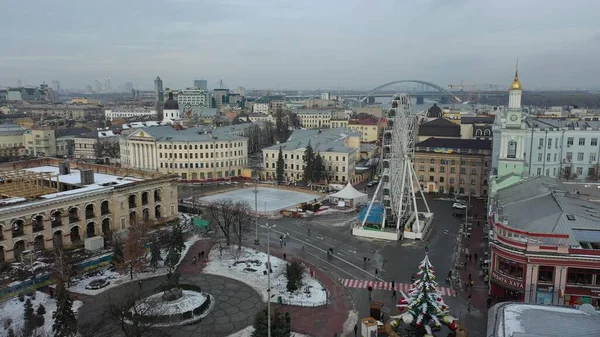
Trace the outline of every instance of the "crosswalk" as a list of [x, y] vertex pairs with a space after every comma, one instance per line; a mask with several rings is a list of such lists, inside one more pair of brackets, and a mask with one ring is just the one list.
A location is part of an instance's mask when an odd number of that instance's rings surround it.
[[[346, 279], [341, 279], [340, 281], [345, 287], [350, 288], [360, 288], [365, 289], [370, 286], [375, 290], [386, 290], [391, 291], [392, 287], [391, 282], [383, 281], [370, 281], [366, 280]], [[394, 288], [398, 291], [408, 292], [412, 284], [399, 283], [395, 283]], [[443, 296], [454, 296], [456, 295], [453, 289], [446, 287], [437, 287]]]

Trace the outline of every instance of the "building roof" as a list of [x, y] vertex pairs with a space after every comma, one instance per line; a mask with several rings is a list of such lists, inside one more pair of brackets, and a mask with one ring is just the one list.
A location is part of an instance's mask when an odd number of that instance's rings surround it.
[[441, 148], [473, 150], [492, 150], [492, 140], [468, 139], [457, 139], [437, 138], [433, 137], [427, 139], [424, 141], [416, 144], [415, 146], [421, 148]]
[[541, 118], [528, 118], [525, 122], [528, 128], [539, 128], [543, 129], [548, 128], [579, 128], [582, 130], [586, 130], [586, 128], [590, 128], [596, 131], [600, 129], [600, 121], [588, 120], [576, 120]]
[[535, 233], [569, 234], [568, 246], [582, 248], [582, 242], [589, 242], [600, 243], [589, 231], [600, 231], [600, 209], [597, 204], [586, 200], [575, 193], [570, 192], [561, 182], [554, 178], [543, 176], [535, 176], [501, 189], [497, 193], [497, 211], [500, 221], [506, 223], [509, 227]]
[[302, 110], [298, 110], [297, 114], [299, 115], [302, 114], [309, 114], [320, 115], [324, 115], [328, 114], [331, 115], [332, 111], [331, 109], [325, 109], [321, 110], [313, 109], [301, 109]]
[[[217, 131], [217, 129], [210, 130], [210, 132], [203, 128], [197, 127], [180, 130], [176, 130], [171, 126], [158, 126], [156, 127], [146, 128], [140, 131], [150, 135], [158, 142], [194, 142], [217, 141], [225, 141], [246, 139], [243, 137], [237, 136]], [[128, 136], [134, 136], [138, 133], [133, 133]]]
[[378, 125], [379, 123], [379, 119], [375, 117], [371, 116], [369, 116], [365, 118], [356, 119], [352, 119], [348, 120], [348, 124], [351, 125]]
[[320, 130], [316, 129], [304, 130], [295, 130], [286, 142], [268, 147], [262, 150], [279, 150], [280, 146], [283, 150], [292, 151], [301, 149], [305, 149], [309, 143], [316, 152], [333, 152], [350, 153], [356, 150], [345, 145], [344, 141], [348, 136], [361, 137], [362, 133], [354, 130], [343, 128], [332, 128]]
[[441, 117], [442, 115], [442, 110], [435, 102], [434, 105], [431, 107], [429, 109], [427, 113], [427, 117]]
[[88, 128], [61, 128], [55, 130], [55, 136], [56, 138], [63, 137], [67, 137], [78, 136], [86, 134], [91, 132], [92, 130]]
[[461, 124], [493, 124], [495, 120], [495, 116], [461, 116], [460, 120]]
[[424, 123], [419, 126], [418, 134], [419, 136], [446, 137], [460, 137], [460, 126], [444, 118], [437, 118], [433, 120], [425, 123]]
[[17, 135], [21, 135], [28, 131], [27, 129], [15, 124], [0, 124], [0, 136]]
[[569, 337], [590, 336], [590, 332], [600, 330], [600, 316], [591, 309], [587, 309], [583, 306], [577, 309], [546, 305], [537, 305], [505, 302], [494, 305], [488, 313], [487, 332], [487, 336], [492, 337], [549, 337], [554, 336]]

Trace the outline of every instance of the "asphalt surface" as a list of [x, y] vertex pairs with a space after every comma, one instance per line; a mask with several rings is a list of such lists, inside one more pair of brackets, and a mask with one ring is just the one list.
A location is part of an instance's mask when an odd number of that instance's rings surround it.
[[[429, 258], [436, 269], [440, 286], [450, 286], [444, 281], [452, 266], [461, 220], [452, 216], [452, 201], [428, 200], [430, 208], [435, 214], [431, 229], [425, 241], [404, 240], [397, 242], [381, 241], [351, 236], [350, 223], [356, 219], [357, 213], [332, 213], [298, 220], [290, 218], [271, 220], [259, 220], [259, 245], [266, 245], [267, 237], [267, 229], [263, 227], [267, 221], [270, 226], [275, 225], [270, 234], [272, 247], [282, 248], [290, 255], [295, 255], [310, 262], [324, 270], [334, 278], [343, 279], [394, 281], [398, 283], [410, 283], [412, 274], [417, 272], [420, 261], [424, 258], [426, 246]], [[472, 336], [485, 335], [487, 317], [473, 308], [469, 313], [467, 303], [459, 297], [444, 297], [451, 310], [451, 314], [463, 321]], [[369, 297], [367, 289], [349, 289], [360, 317], [369, 317]], [[395, 301], [391, 299], [391, 291], [373, 290], [372, 300], [384, 302], [391, 315], [396, 314]], [[281, 247], [280, 237], [289, 234], [285, 247]], [[255, 228], [249, 235], [248, 242], [255, 239]], [[326, 251], [333, 248], [333, 256], [328, 256]], [[371, 261], [364, 264], [364, 257]], [[374, 275], [377, 268], [377, 277]]]

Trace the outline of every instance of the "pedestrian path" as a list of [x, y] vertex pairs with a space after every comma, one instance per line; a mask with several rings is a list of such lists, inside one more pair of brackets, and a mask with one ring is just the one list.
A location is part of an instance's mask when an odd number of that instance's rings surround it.
[[[341, 279], [340, 281], [345, 287], [350, 288], [358, 288], [365, 289], [370, 286], [375, 290], [387, 290], [391, 291], [392, 287], [391, 282], [383, 281], [373, 281], [350, 279]], [[412, 284], [399, 283], [395, 283], [394, 286], [395, 290], [404, 292], [408, 292]], [[457, 296], [453, 289], [446, 287], [438, 287], [439, 291], [445, 296]]]

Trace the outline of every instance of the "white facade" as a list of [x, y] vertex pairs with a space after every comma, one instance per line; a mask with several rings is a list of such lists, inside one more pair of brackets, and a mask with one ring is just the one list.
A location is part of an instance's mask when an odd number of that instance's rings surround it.
[[173, 124], [173, 123], [181, 121], [181, 114], [180, 110], [166, 109], [163, 112], [163, 120], [162, 122], [166, 124]]
[[323, 128], [329, 128], [331, 124], [331, 110], [299, 110], [297, 114], [300, 121], [301, 126], [308, 129]]
[[143, 109], [139, 108], [116, 108], [113, 110], [111, 109], [105, 110], [105, 119], [112, 121], [118, 118], [133, 118], [138, 117], [149, 116], [156, 117], [157, 115], [156, 110]]
[[252, 105], [252, 109], [253, 113], [268, 114], [269, 112], [269, 104], [267, 103], [255, 103]]
[[179, 107], [184, 109], [185, 112], [195, 107], [201, 106], [206, 108], [210, 107], [209, 92], [198, 88], [188, 88], [181, 90], [177, 96], [177, 100]]

